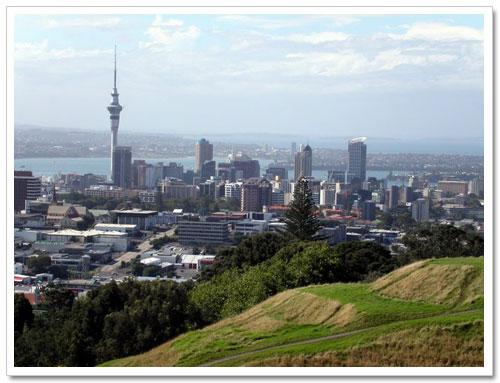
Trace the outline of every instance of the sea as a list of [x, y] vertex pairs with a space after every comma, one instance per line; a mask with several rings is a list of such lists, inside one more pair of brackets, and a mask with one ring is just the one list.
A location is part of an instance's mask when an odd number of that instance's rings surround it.
[[[98, 175], [109, 175], [110, 171], [110, 159], [107, 157], [100, 158], [23, 158], [15, 159], [14, 164], [15, 170], [31, 170], [35, 176], [46, 177], [52, 177], [58, 174], [63, 174], [72, 173], [79, 174], [92, 173]], [[189, 157], [167, 158], [150, 158], [146, 159], [147, 162], [153, 164], [160, 162], [166, 164], [173, 162], [183, 165], [184, 170], [193, 169], [195, 160], [194, 155]], [[375, 177], [378, 179], [385, 179], [390, 172], [385, 170], [367, 170], [367, 177]], [[328, 172], [327, 170], [312, 170], [312, 176], [317, 179], [326, 180]], [[261, 170], [265, 170], [269, 165], [275, 162], [269, 159], [259, 159]], [[392, 175], [410, 175], [411, 172], [393, 170]], [[227, 157], [214, 157], [215, 162], [227, 162]], [[390, 182], [393, 184], [405, 184], [404, 179]], [[289, 178], [293, 178], [293, 170], [289, 170]]]

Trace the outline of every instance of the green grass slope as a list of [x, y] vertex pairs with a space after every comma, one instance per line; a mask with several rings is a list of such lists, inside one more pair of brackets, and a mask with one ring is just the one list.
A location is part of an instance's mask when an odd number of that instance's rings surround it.
[[238, 315], [216, 323], [203, 329], [186, 333], [143, 354], [106, 362], [103, 366], [336, 366], [479, 366], [483, 364], [483, 258], [454, 258], [421, 261], [396, 270], [372, 283], [331, 284], [306, 287], [282, 292]]

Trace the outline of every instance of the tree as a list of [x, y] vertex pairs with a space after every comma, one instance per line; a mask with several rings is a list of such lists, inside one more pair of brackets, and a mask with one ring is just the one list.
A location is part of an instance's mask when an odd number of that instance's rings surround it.
[[299, 240], [312, 240], [314, 236], [320, 227], [319, 222], [314, 213], [316, 209], [312, 198], [312, 194], [307, 181], [304, 177], [301, 177], [296, 184], [293, 196], [293, 201], [289, 204], [287, 212], [285, 214], [285, 222], [287, 225], [287, 231], [294, 237]]
[[66, 267], [61, 265], [51, 265], [50, 267], [49, 265], [47, 272], [53, 275], [54, 278], [64, 279], [68, 279], [69, 275], [68, 271]]
[[40, 255], [36, 257], [30, 257], [28, 260], [27, 265], [30, 270], [33, 274], [38, 274], [47, 272], [49, 267], [51, 266], [51, 259], [49, 256], [45, 255]]
[[14, 328], [16, 336], [21, 334], [25, 327], [25, 325], [29, 326], [33, 323], [34, 317], [31, 305], [28, 300], [24, 296], [24, 294], [18, 294], [16, 293], [14, 298]]
[[54, 285], [50, 285], [44, 290], [45, 299], [45, 303], [50, 309], [57, 310], [71, 309], [75, 298], [75, 294], [71, 291]]

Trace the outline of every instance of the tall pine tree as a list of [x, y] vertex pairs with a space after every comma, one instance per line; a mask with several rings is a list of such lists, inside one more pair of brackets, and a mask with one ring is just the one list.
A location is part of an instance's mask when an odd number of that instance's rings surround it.
[[286, 213], [284, 219], [287, 226], [287, 231], [294, 237], [300, 240], [311, 240], [320, 227], [319, 221], [314, 214], [316, 208], [312, 198], [312, 194], [307, 181], [303, 176], [296, 183], [293, 196], [293, 200], [289, 205]]

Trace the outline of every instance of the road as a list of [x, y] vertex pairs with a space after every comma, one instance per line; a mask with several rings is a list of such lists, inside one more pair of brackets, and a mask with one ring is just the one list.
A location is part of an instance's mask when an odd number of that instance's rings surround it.
[[153, 247], [150, 243], [151, 240], [157, 239], [162, 237], [165, 235], [169, 236], [173, 236], [175, 228], [166, 232], [162, 232], [154, 235], [144, 241], [137, 246], [138, 251], [129, 251], [124, 253], [115, 259], [115, 263], [110, 265], [106, 265], [101, 268], [96, 270], [99, 275], [104, 276], [109, 274], [110, 275], [120, 269], [121, 262], [129, 262], [136, 257], [141, 254], [152, 249]]

